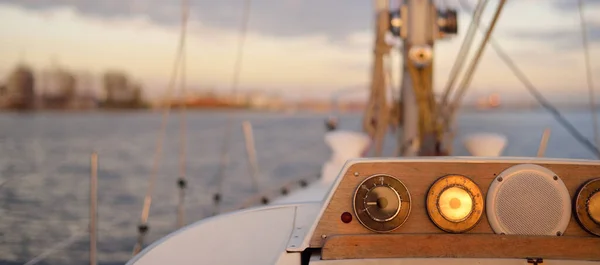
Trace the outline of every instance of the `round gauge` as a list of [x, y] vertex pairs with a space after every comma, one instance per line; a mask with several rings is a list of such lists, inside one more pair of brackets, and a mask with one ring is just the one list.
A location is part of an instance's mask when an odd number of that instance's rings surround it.
[[453, 233], [459, 233], [467, 231], [471, 229], [477, 224], [481, 217], [483, 212], [483, 197], [479, 188], [472, 180], [464, 176], [458, 175], [450, 175], [439, 178], [428, 191], [426, 204], [429, 217], [439, 228], [445, 231]]
[[600, 192], [596, 191], [590, 198], [588, 201], [587, 206], [587, 210], [592, 220], [598, 224], [600, 224]]
[[575, 198], [575, 214], [576, 218], [583, 228], [590, 233], [597, 236], [600, 236], [600, 178], [590, 180], [581, 186]]
[[355, 214], [360, 223], [368, 229], [377, 232], [388, 232], [396, 229], [403, 224], [406, 220], [410, 211], [410, 195], [402, 182], [392, 176], [379, 174], [371, 176], [360, 183], [355, 191], [353, 203]]

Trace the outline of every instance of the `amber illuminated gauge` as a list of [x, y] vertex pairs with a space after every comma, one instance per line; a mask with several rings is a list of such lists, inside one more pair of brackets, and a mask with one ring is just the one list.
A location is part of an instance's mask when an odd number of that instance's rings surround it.
[[597, 236], [600, 236], [600, 177], [586, 182], [579, 190], [575, 199], [575, 209], [577, 220], [586, 231]]
[[411, 204], [410, 195], [406, 187], [400, 180], [388, 175], [378, 174], [369, 177], [360, 183], [355, 192], [353, 200], [353, 204], [355, 215], [361, 224], [370, 230], [377, 232], [389, 232], [394, 230], [401, 226], [406, 220], [410, 212]]
[[484, 202], [480, 189], [472, 180], [467, 177], [460, 175], [449, 175], [440, 178], [432, 185], [428, 192], [426, 202], [428, 214], [431, 220], [441, 229], [447, 232], [456, 233], [461, 233], [472, 229], [480, 220], [483, 212]]

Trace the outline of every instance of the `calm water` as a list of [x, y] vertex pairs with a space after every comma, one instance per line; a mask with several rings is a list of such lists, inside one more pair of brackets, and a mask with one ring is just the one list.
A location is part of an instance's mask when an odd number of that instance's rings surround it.
[[[95, 149], [100, 157], [99, 186], [99, 259], [101, 264], [122, 264], [128, 259], [136, 237], [136, 228], [151, 168], [160, 121], [159, 113], [88, 113], [0, 114], [0, 242], [0, 264], [23, 264], [73, 236], [75, 244], [49, 255], [41, 264], [85, 264], [88, 257], [88, 239], [87, 235], [89, 183], [89, 155]], [[325, 114], [280, 114], [256, 113], [235, 113], [235, 132], [230, 145], [231, 164], [227, 169], [223, 192], [223, 208], [237, 206], [253, 193], [241, 130], [241, 121], [246, 120], [252, 121], [261, 174], [259, 178], [261, 187], [274, 187], [297, 177], [318, 174], [321, 164], [329, 157], [329, 150], [323, 143]], [[508, 136], [509, 144], [504, 154], [512, 156], [534, 156], [543, 130], [548, 127], [552, 129], [547, 157], [593, 158], [592, 154], [580, 145], [545, 112], [534, 112], [508, 112], [464, 113], [459, 120], [459, 134], [481, 131], [499, 132]], [[187, 221], [191, 222], [207, 216], [213, 211], [212, 195], [217, 189], [216, 177], [228, 113], [220, 112], [188, 112], [188, 138], [187, 142], [189, 186], [186, 199]], [[177, 193], [179, 131], [178, 117], [173, 113], [164, 145], [162, 161], [153, 198], [147, 242], [152, 242], [175, 229]], [[588, 138], [592, 136], [591, 118], [589, 112], [572, 112], [564, 113]], [[341, 118], [341, 127], [347, 129], [360, 129], [360, 114], [347, 114]], [[456, 155], [466, 155], [459, 138], [455, 144]], [[394, 147], [391, 143], [386, 150], [390, 155]]]

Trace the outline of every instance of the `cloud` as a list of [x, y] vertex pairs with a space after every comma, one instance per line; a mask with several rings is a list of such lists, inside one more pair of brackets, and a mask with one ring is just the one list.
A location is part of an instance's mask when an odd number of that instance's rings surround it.
[[[285, 36], [298, 36], [322, 34], [334, 39], [343, 37], [357, 31], [362, 31], [370, 29], [372, 24], [373, 5], [372, 1], [343, 1], [303, 0], [256, 0], [251, 2], [250, 30], [256, 31], [266, 35]], [[0, 3], [11, 3], [32, 10], [44, 11], [60, 7], [73, 6], [78, 12], [88, 16], [93, 16], [107, 19], [137, 16], [146, 16], [156, 24], [170, 25], [179, 23], [181, 10], [180, 1], [148, 0], [128, 0], [112, 1], [84, 0], [57, 0], [49, 1], [27, 0], [0, 0]], [[238, 29], [241, 22], [243, 8], [245, 0], [190, 0], [191, 17], [199, 20], [207, 26], [226, 29]]]
[[[580, 49], [582, 46], [581, 31], [579, 13], [579, 1], [571, 0], [556, 0], [549, 2], [552, 9], [560, 15], [556, 18], [562, 22], [562, 25], [551, 26], [544, 29], [535, 28], [516, 30], [511, 33], [511, 36], [521, 40], [536, 41], [543, 43], [550, 43], [558, 51], [563, 51], [576, 49]], [[584, 17], [587, 23], [588, 39], [590, 43], [600, 43], [600, 20], [595, 16], [590, 15], [600, 11], [600, 1], [596, 0], [592, 1], [584, 1]]]
[[[557, 9], [561, 11], [565, 11], [578, 12], [578, 8], [579, 2], [578, 0], [556, 0], [552, 1], [552, 6]], [[588, 1], [583, 0], [584, 2], [584, 7], [600, 7], [600, 1], [596, 0]]]
[[[561, 51], [577, 49], [581, 49], [581, 35], [578, 10], [578, 2], [575, 0], [553, 0], [541, 4], [533, 2], [519, 1], [519, 5], [508, 5], [503, 16], [517, 17], [520, 19], [506, 18], [500, 20], [501, 25], [495, 34], [515, 42], [529, 41], [533, 44], [538, 46], [545, 45], [552, 46], [555, 51]], [[600, 1], [597, 0], [593, 1], [587, 1], [585, 8], [585, 14], [588, 30], [588, 38], [591, 43], [600, 42], [600, 20], [591, 14], [600, 11]], [[458, 1], [460, 9], [464, 12], [472, 12], [476, 3], [466, 0], [453, 0]], [[493, 10], [497, 3], [492, 3], [498, 1], [492, 1], [488, 6], [487, 11]], [[485, 19], [485, 14], [483, 21], [488, 21], [489, 19]]]
[[[27, 57], [34, 65], [45, 66], [53, 54], [59, 55], [66, 67], [100, 72], [110, 68], [122, 69], [143, 80], [149, 90], [162, 91], [168, 79], [177, 42], [180, 7], [178, 1], [136, 0], [111, 1], [55, 0], [50, 4], [46, 1], [30, 0], [16, 1], [0, 0], [0, 15], [5, 23], [0, 25], [0, 33], [11, 38], [7, 38], [0, 53], [0, 64], [12, 66], [19, 51], [27, 50]], [[372, 1], [348, 1], [348, 10], [337, 1], [330, 1], [297, 0], [254, 0], [249, 33], [247, 37], [240, 88], [304, 93], [311, 91], [324, 95], [337, 89], [351, 87], [368, 87], [372, 57]], [[195, 4], [188, 39], [188, 83], [200, 88], [210, 87], [229, 89], [239, 34], [238, 29], [242, 11], [242, 0], [190, 0]], [[564, 71], [563, 61], [551, 61], [555, 56], [581, 59], [581, 54], [562, 53], [556, 54], [551, 46], [556, 40], [525, 41], [509, 36], [500, 39], [505, 49], [523, 62], [519, 62], [538, 85], [556, 87], [566, 83], [571, 71]], [[537, 3], [527, 1], [513, 6], [514, 10], [507, 10], [497, 33], [511, 34], [536, 21], [538, 29], [553, 28], [565, 29], [561, 21], [556, 22], [557, 13], [548, 3], [542, 7]], [[521, 91], [521, 84], [507, 76], [511, 75], [488, 47], [472, 85], [484, 89], [500, 87], [507, 91]], [[437, 88], [443, 85], [462, 39], [458, 37], [436, 43], [437, 56], [435, 82]], [[463, 12], [459, 32], [464, 33], [469, 24], [468, 15]], [[317, 21], [349, 22], [335, 27]], [[392, 73], [400, 75], [398, 57]], [[569, 87], [580, 87], [579, 83], [569, 81]], [[331, 6], [332, 13], [328, 15], [323, 6]], [[524, 52], [532, 49], [537, 52], [534, 56]], [[277, 7], [284, 12], [269, 13]], [[209, 10], [200, 10], [203, 5], [209, 5]], [[313, 17], [300, 14], [322, 14]], [[351, 11], [362, 5], [363, 10]], [[93, 10], [94, 5], [103, 6]], [[474, 0], [464, 0], [472, 4]]]
[[[531, 29], [514, 31], [510, 36], [523, 40], [527, 40], [545, 43], [551, 43], [556, 50], [561, 51], [576, 49], [580, 49], [582, 46], [581, 32], [579, 28], [573, 29], [559, 29], [539, 30]], [[591, 43], [600, 43], [600, 25], [588, 25], [588, 41]]]
[[[73, 70], [88, 70], [98, 75], [107, 69], [117, 69], [126, 71], [133, 77], [142, 81], [148, 94], [160, 95], [152, 91], [164, 91], [165, 85], [169, 79], [179, 32], [177, 25], [162, 26], [140, 17], [121, 17], [109, 20], [86, 16], [71, 7], [65, 7], [39, 12], [17, 6], [0, 4], [0, 15], [5, 23], [0, 25], [0, 33], [5, 36], [11, 36], [0, 51], [0, 65], [14, 65], [18, 60], [16, 55], [21, 51], [27, 51], [26, 61], [36, 68], [44, 68], [49, 64], [48, 59], [56, 55], [60, 60], [60, 65]], [[239, 84], [240, 90], [253, 89], [302, 92], [313, 90], [325, 94], [339, 88], [366, 83], [368, 79], [368, 72], [365, 68], [370, 65], [370, 42], [372, 38], [366, 33], [349, 34], [348, 38], [353, 43], [343, 46], [332, 42], [326, 34], [287, 37], [266, 35], [258, 32], [249, 32], [245, 43], [243, 64]], [[236, 30], [219, 30], [198, 22], [194, 22], [189, 26], [195, 30], [187, 38], [187, 56], [188, 84], [200, 88], [212, 87], [218, 89], [229, 89], [239, 37]]]

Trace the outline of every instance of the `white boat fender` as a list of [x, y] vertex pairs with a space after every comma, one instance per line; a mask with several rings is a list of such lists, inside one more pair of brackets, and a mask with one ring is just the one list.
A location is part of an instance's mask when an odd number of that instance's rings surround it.
[[496, 157], [501, 155], [503, 151], [507, 144], [507, 139], [504, 135], [496, 133], [476, 133], [465, 136], [463, 141], [464, 145], [471, 155], [476, 156]]

